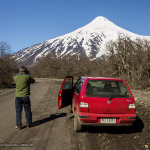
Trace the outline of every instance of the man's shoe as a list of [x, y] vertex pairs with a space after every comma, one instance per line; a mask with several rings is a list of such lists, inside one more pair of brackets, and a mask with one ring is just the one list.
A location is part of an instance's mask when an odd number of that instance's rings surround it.
[[19, 130], [21, 130], [21, 127], [16, 127], [18, 126], [14, 127]]
[[21, 130], [21, 127], [18, 127], [18, 130]]
[[[18, 129], [17, 125], [16, 124], [15, 128]], [[22, 124], [21, 122], [20, 127], [21, 129]]]
[[25, 127], [29, 128], [33, 126], [32, 124], [28, 125]]

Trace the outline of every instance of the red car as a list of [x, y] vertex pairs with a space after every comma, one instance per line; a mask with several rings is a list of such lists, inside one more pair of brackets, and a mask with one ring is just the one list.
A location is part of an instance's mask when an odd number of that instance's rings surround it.
[[66, 106], [71, 105], [73, 113], [74, 113], [74, 130], [77, 131], [81, 131], [82, 126], [84, 125], [88, 125], [111, 126], [129, 126], [133, 124], [133, 123], [136, 119], [136, 115], [135, 111], [136, 111], [134, 98], [127, 84], [124, 80], [120, 79], [111, 78], [97, 77], [82, 77], [78, 79], [74, 86], [73, 85], [73, 77], [69, 76], [67, 76], [64, 80], [58, 95], [58, 104], [59, 108], [62, 108]]

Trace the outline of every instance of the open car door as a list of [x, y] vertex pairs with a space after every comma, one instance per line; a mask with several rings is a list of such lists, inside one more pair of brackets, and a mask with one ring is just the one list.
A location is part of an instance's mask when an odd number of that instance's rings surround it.
[[60, 109], [69, 105], [71, 105], [72, 101], [73, 93], [73, 77], [71, 76], [66, 76], [63, 82], [60, 90], [58, 96], [58, 105], [59, 109]]

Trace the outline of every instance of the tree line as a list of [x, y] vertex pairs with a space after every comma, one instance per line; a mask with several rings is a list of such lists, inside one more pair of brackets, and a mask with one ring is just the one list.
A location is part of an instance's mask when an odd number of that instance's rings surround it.
[[[34, 77], [41, 78], [63, 78], [68, 75], [73, 77], [88, 76], [97, 76], [121, 78], [127, 81], [130, 87], [136, 89], [144, 89], [150, 86], [150, 41], [141, 39], [132, 40], [128, 37], [119, 37], [117, 42], [110, 41], [112, 42], [107, 43], [106, 48], [107, 55], [103, 56], [100, 58], [92, 61], [85, 57], [77, 55], [60, 58], [50, 54], [37, 60], [36, 64], [33, 65], [30, 72]], [[10, 53], [10, 46], [5, 42], [0, 42], [0, 88], [4, 85], [8, 85], [12, 83], [14, 74], [18, 69], [18, 65], [15, 60]]]
[[107, 55], [103, 56], [100, 58], [96, 60], [90, 60], [86, 57], [78, 56], [76, 55], [68, 57], [68, 56], [62, 58], [58, 58], [55, 56], [50, 54], [45, 57], [38, 59], [36, 64], [32, 67], [32, 73], [35, 77], [48, 78], [63, 78], [67, 75], [74, 76], [74, 77], [87, 76], [97, 76], [114, 77], [121, 78], [127, 81], [131, 88], [139, 89], [143, 89], [149, 87], [150, 87], [150, 41], [140, 39], [132, 40], [128, 37], [123, 37], [122, 39], [120, 36], [117, 42], [112, 42], [107, 43], [106, 48]]
[[15, 60], [10, 53], [10, 46], [5, 42], [0, 42], [0, 87], [11, 85], [13, 81], [13, 77], [14, 73], [17, 68], [17, 64]]
[[112, 69], [113, 74], [112, 75], [116, 77], [120, 77], [124, 79], [133, 87], [137, 89], [141, 89], [148, 87], [150, 87], [150, 41], [139, 39], [135, 39], [137, 40], [133, 41], [128, 37], [124, 37], [126, 38], [119, 38], [117, 43], [112, 42], [108, 43], [107, 47], [108, 53], [108, 59], [107, 61], [109, 65], [110, 69]]

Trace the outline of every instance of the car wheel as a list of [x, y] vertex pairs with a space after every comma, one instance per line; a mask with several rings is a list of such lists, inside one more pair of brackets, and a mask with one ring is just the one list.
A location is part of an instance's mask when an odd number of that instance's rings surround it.
[[74, 131], [78, 132], [81, 131], [82, 125], [80, 123], [78, 119], [78, 116], [75, 112], [74, 119]]

